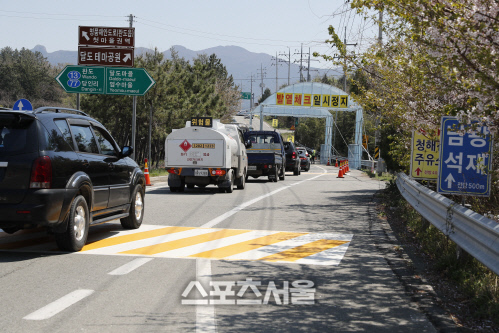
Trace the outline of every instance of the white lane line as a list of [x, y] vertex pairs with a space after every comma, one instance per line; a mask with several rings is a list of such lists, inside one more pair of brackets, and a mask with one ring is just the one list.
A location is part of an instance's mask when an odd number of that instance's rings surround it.
[[168, 242], [199, 235], [216, 232], [218, 230], [212, 229], [192, 229], [173, 233], [139, 240], [110, 246], [93, 249], [91, 250], [78, 252], [78, 253], [89, 254], [115, 254], [121, 252], [132, 250], [140, 248], [159, 244]]
[[[216, 332], [216, 326], [215, 309], [214, 305], [205, 305], [198, 304], [196, 307], [196, 333], [211, 333]], [[211, 290], [210, 282], [211, 280], [211, 260], [207, 259], [196, 259], [196, 279], [203, 286], [204, 290]]]
[[121, 266], [114, 270], [108, 273], [110, 275], [125, 275], [140, 267], [150, 261], [154, 259], [152, 258], [138, 258], [130, 262]]
[[[216, 332], [216, 321], [214, 305], [196, 305], [196, 333]], [[325, 173], [284, 187], [246, 202], [219, 216], [220, 217], [215, 218], [201, 226], [201, 228], [211, 228], [233, 215], [247, 207], [265, 198], [273, 195], [292, 186], [299, 184], [305, 181], [312, 180], [326, 174], [326, 169]], [[198, 259], [196, 261], [196, 278], [205, 288], [209, 287], [209, 283], [212, 274], [211, 267], [211, 261], [208, 259]], [[204, 289], [208, 291], [212, 289]]]
[[88, 296], [95, 292], [93, 290], [80, 289], [72, 292], [51, 303], [40, 309], [24, 317], [23, 319], [28, 320], [44, 320], [50, 318], [55, 315]]
[[185, 247], [156, 254], [153, 256], [166, 257], [171, 257], [176, 258], [181, 257], [185, 257], [201, 253], [207, 251], [217, 249], [223, 246], [227, 246], [247, 241], [266, 236], [278, 233], [278, 231], [251, 231], [242, 234], [226, 237]]

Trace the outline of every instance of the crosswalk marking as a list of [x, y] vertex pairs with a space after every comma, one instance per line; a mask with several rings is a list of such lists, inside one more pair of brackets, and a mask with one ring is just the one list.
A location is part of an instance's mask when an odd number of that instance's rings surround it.
[[346, 241], [330, 240], [321, 239], [307, 244], [295, 247], [294, 248], [261, 258], [258, 260], [267, 261], [271, 261], [275, 262], [282, 261], [286, 261], [293, 262], [319, 252], [347, 243]]
[[151, 255], [173, 250], [204, 242], [207, 242], [222, 238], [240, 234], [243, 233], [250, 232], [250, 230], [224, 229], [202, 235], [194, 236], [165, 243], [158, 244], [132, 250], [120, 252], [123, 254], [132, 254]]
[[83, 247], [82, 251], [87, 251], [98, 248], [116, 245], [131, 242], [138, 240], [160, 236], [164, 236], [166, 234], [172, 234], [178, 232], [195, 229], [192, 227], [165, 227], [157, 229], [141, 232], [119, 236], [101, 240], [88, 244]]
[[205, 258], [218, 259], [224, 258], [229, 256], [259, 248], [270, 245], [303, 235], [303, 233], [278, 232], [273, 234], [249, 240], [239, 243], [225, 246], [192, 255], [191, 257]]
[[[226, 229], [217, 228], [144, 225], [139, 229], [133, 230], [123, 230], [118, 222], [91, 227], [87, 244], [79, 254], [119, 255], [180, 258], [196, 258], [226, 260], [249, 260], [279, 263], [290, 263], [310, 265], [339, 265], [345, 254], [352, 239], [353, 234], [296, 232], [265, 230]], [[0, 241], [0, 250], [35, 251], [57, 251], [53, 237], [41, 233], [21, 233], [8, 237], [2, 237]]]

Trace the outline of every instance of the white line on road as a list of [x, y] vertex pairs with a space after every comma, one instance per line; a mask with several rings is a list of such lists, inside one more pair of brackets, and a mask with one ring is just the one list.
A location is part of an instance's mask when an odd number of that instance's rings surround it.
[[108, 273], [110, 275], [125, 275], [129, 273], [143, 265], [152, 260], [154, 259], [152, 258], [138, 258], [126, 264], [125, 264], [118, 268]]
[[50, 318], [55, 315], [72, 305], [90, 295], [95, 291], [93, 290], [80, 289], [72, 292], [51, 303], [40, 309], [24, 317], [23, 319], [28, 320], [44, 320]]
[[[312, 180], [322, 176], [328, 172], [325, 169], [321, 168], [324, 172], [323, 174], [301, 181], [288, 185], [248, 201], [215, 218], [201, 226], [201, 228], [211, 228], [247, 207], [265, 198], [273, 195], [291, 187], [302, 183], [306, 181]], [[196, 333], [207, 332], [216, 332], [216, 322], [214, 305], [196, 305]], [[211, 261], [206, 259], [196, 259], [196, 278], [205, 288], [209, 286], [209, 282], [212, 274], [211, 269]]]

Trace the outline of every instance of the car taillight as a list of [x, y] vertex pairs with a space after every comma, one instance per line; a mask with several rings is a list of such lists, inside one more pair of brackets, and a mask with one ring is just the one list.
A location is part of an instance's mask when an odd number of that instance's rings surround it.
[[45, 189], [51, 188], [52, 176], [52, 169], [50, 157], [46, 156], [38, 157], [34, 162], [31, 174], [30, 188]]
[[292, 158], [295, 159], [297, 156], [296, 152], [293, 152], [292, 154]]
[[214, 176], [218, 176], [225, 175], [226, 173], [226, 171], [224, 170], [212, 170], [211, 173]]

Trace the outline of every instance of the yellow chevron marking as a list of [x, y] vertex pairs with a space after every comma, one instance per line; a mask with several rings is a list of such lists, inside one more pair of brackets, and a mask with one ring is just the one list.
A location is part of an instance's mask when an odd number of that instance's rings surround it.
[[195, 236], [189, 237], [182, 239], [154, 245], [144, 247], [132, 250], [121, 252], [119, 253], [125, 254], [129, 254], [152, 255], [168, 251], [201, 243], [215, 240], [227, 237], [241, 234], [246, 233], [252, 231], [249, 230], [223, 229], [218, 231], [206, 234]]
[[244, 252], [262, 247], [297, 237], [302, 236], [308, 233], [300, 233], [280, 232], [275, 234], [266, 236], [227, 246], [203, 252], [189, 256], [191, 257], [214, 258], [220, 259], [226, 257]]
[[349, 241], [331, 240], [322, 239], [306, 244], [284, 251], [268, 256], [258, 259], [264, 261], [284, 261], [293, 262], [306, 257], [328, 249], [347, 243]]
[[192, 227], [167, 227], [159, 229], [141, 232], [120, 236], [104, 239], [85, 245], [81, 251], [86, 251], [109, 246], [121, 244], [154, 237], [161, 236], [178, 232], [194, 229], [196, 229]]

